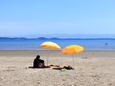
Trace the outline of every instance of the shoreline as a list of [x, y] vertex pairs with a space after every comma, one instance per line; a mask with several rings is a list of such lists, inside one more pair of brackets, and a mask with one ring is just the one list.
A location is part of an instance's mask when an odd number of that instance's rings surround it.
[[115, 58], [115, 51], [109, 51], [111, 50], [107, 51], [102, 51], [104, 50], [98, 51], [97, 50], [91, 51], [85, 51], [79, 54], [73, 55], [64, 55], [60, 54], [60, 50], [0, 50], [0, 56], [4, 57], [5, 56], [10, 56], [11, 58], [11, 56], [15, 57], [13, 56], [18, 57], [23, 57], [21, 56], [28, 57], [33, 57], [34, 55], [34, 57], [38, 54], [42, 56], [49, 56], [50, 53], [50, 56], [59, 57], [67, 57], [72, 56], [76, 57], [89, 58], [103, 58], [101, 57], [108, 58]]

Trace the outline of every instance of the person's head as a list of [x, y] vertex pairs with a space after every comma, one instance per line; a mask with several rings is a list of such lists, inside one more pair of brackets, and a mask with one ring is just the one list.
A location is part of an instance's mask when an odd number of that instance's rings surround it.
[[40, 55], [38, 55], [37, 54], [36, 59], [40, 59]]

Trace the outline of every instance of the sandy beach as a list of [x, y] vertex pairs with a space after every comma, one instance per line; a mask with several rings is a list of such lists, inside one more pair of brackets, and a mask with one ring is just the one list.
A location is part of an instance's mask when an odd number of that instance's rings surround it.
[[[78, 55], [69, 56], [65, 56], [61, 55], [58, 53], [60, 51], [46, 51], [40, 50], [42, 51], [0, 51], [0, 86], [115, 86], [115, 51], [86, 51]], [[60, 66], [66, 65], [70, 65], [75, 67], [75, 70], [66, 70], [62, 71], [58, 70], [55, 70], [51, 68], [43, 69], [37, 69], [27, 68], [31, 66], [34, 59], [37, 54], [41, 55], [41, 58], [47, 61], [47, 57], [49, 57], [49, 64], [62, 65]], [[74, 66], [73, 63], [73, 56], [74, 58]]]

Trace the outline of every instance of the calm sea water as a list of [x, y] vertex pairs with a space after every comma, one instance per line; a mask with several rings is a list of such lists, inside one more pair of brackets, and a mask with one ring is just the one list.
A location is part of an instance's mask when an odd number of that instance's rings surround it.
[[52, 41], [57, 43], [63, 48], [68, 45], [73, 44], [75, 44], [83, 46], [85, 49], [86, 50], [115, 50], [115, 39], [62, 39], [64, 40], [60, 39], [62, 40], [58, 39], [50, 39], [52, 40], [44, 39], [27, 40], [21, 39], [23, 40], [19, 39], [17, 40], [13, 40], [9, 39], [11, 40], [2, 39], [1, 41], [0, 39], [0, 50], [36, 50], [40, 49], [38, 48], [41, 43], [45, 41]]

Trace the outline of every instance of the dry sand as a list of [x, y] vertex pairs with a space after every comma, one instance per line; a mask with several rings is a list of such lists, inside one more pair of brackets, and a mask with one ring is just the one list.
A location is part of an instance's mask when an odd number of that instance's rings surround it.
[[[0, 51], [0, 86], [115, 86], [115, 56], [114, 51], [93, 51], [85, 52], [77, 56], [74, 56], [74, 62], [75, 70], [68, 70], [64, 71], [54, 70], [50, 68], [46, 69], [32, 69], [27, 67], [32, 66], [32, 63], [36, 55], [39, 54], [42, 56], [42, 59], [46, 60], [48, 56], [50, 57], [49, 60], [49, 64], [72, 65], [71, 66], [73, 65], [72, 56], [71, 57], [71, 58], [66, 56], [66, 57], [58, 54], [58, 52], [56, 51], [51, 54], [52, 51]], [[76, 58], [77, 57], [79, 58]], [[106, 58], [103, 58], [104, 57]]]

